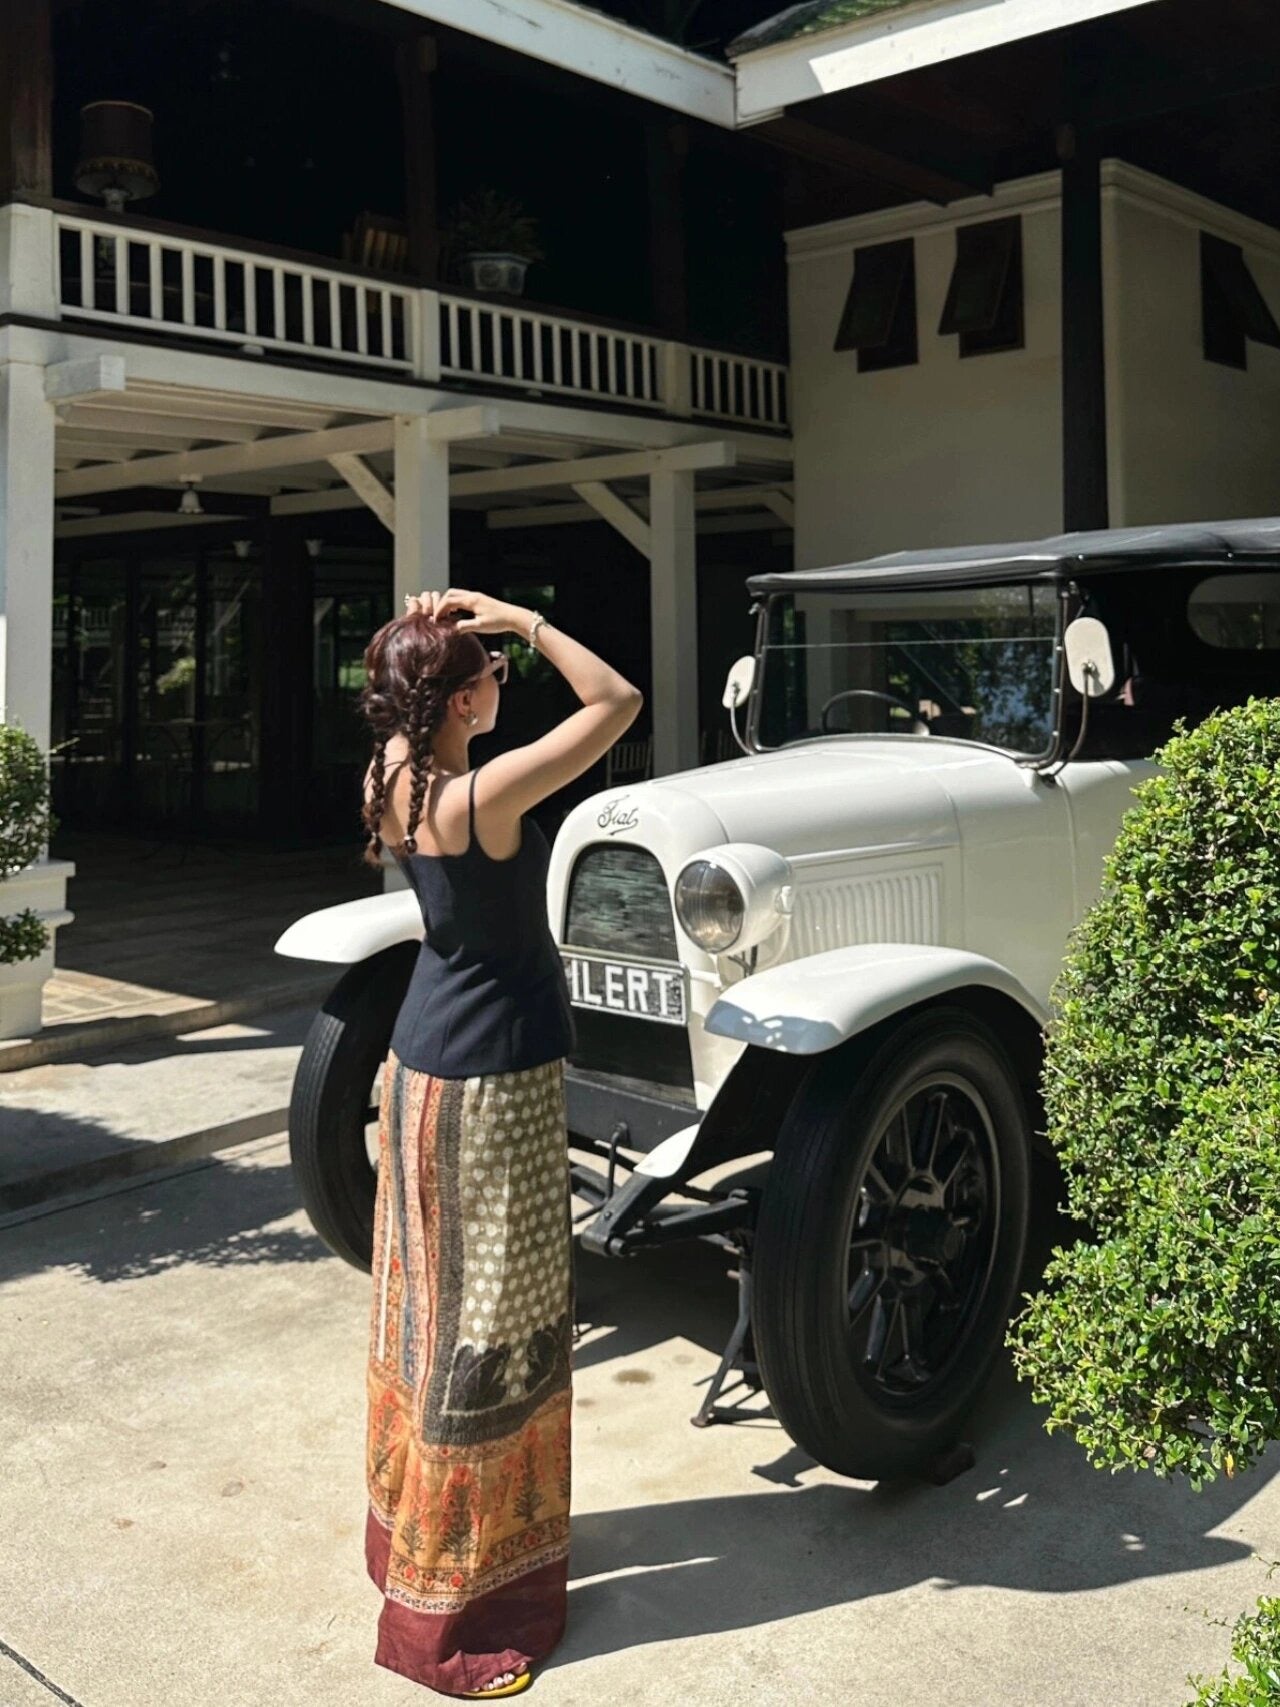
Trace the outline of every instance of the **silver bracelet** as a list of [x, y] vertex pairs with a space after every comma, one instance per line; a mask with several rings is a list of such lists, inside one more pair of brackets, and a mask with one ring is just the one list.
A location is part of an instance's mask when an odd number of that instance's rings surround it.
[[535, 638], [539, 627], [547, 622], [542, 612], [536, 612], [532, 620], [528, 636], [528, 643], [532, 649], [537, 649]]

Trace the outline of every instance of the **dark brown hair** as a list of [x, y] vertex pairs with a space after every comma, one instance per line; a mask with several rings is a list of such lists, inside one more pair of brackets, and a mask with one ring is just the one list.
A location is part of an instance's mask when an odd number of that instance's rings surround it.
[[417, 852], [415, 833], [421, 818], [432, 754], [432, 738], [444, 721], [450, 696], [483, 671], [489, 653], [477, 633], [458, 629], [452, 621], [439, 622], [417, 611], [391, 619], [374, 634], [363, 653], [366, 679], [358, 697], [358, 708], [372, 730], [375, 742], [370, 796], [360, 811], [370, 839], [363, 853], [364, 862], [379, 867], [382, 842], [380, 827], [386, 807], [385, 749], [392, 734], [403, 733], [408, 740], [411, 787], [407, 835], [398, 848], [401, 853]]

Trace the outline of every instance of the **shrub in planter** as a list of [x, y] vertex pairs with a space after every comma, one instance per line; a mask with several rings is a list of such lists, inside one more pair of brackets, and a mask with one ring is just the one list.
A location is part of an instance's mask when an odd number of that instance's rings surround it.
[[1095, 1240], [1053, 1253], [1045, 1283], [1010, 1331], [1015, 1365], [1050, 1411], [1046, 1426], [1071, 1430], [1097, 1466], [1184, 1474], [1193, 1486], [1252, 1462], [1280, 1431], [1280, 701], [1251, 701], [1174, 737], [1160, 755], [1162, 774], [1141, 787], [1105, 869], [1102, 895], [1078, 928], [1058, 982], [1043, 1081], [1049, 1134], [1064, 1165], [1070, 1214], [1093, 1229]]
[[0, 964], [10, 964], [38, 956], [48, 944], [49, 931], [30, 907], [4, 917], [4, 879], [12, 877], [38, 858], [59, 823], [51, 809], [47, 768], [44, 756], [35, 738], [17, 726], [0, 724]]

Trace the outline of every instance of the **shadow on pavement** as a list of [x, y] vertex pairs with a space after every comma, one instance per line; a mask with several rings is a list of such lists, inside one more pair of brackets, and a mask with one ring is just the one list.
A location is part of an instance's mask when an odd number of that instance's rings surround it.
[[[814, 1465], [778, 1432], [779, 1459], [754, 1469], [765, 1480], [791, 1482], [785, 1490], [627, 1507], [573, 1517], [569, 1635], [556, 1658], [569, 1661], [683, 1637], [751, 1627], [924, 1584], [937, 1591], [982, 1586], [1058, 1595], [1221, 1566], [1250, 1556], [1247, 1543], [1209, 1534], [1261, 1490], [1280, 1463], [1276, 1455], [1248, 1476], [1212, 1485], [1198, 1495], [1148, 1476], [1111, 1477], [1092, 1468], [1072, 1441], [1044, 1433], [1042, 1417], [1005, 1367], [999, 1371], [968, 1433], [978, 1451], [978, 1466], [942, 1489], [920, 1483], [831, 1485], [800, 1480]], [[607, 1449], [607, 1427], [596, 1446]]]

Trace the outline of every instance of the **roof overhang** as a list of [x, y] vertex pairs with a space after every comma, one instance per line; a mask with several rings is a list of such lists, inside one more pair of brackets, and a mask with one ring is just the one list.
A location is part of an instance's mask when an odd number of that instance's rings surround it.
[[728, 129], [735, 125], [734, 75], [732, 69], [569, 0], [414, 0], [386, 1], [431, 23], [449, 27], [684, 114]]
[[737, 123], [750, 124], [806, 101], [1132, 8], [1154, 0], [919, 0], [830, 29], [801, 35], [734, 55], [737, 89]]

